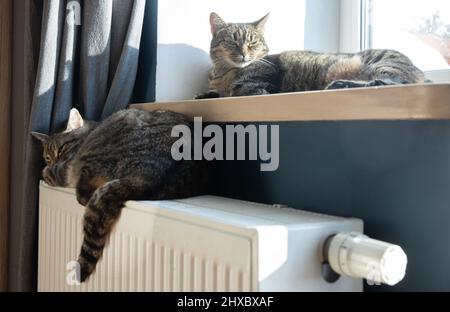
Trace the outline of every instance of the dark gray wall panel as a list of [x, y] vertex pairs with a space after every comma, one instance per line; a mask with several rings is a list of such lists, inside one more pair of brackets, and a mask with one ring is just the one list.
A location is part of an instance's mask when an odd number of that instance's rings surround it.
[[347, 121], [343, 122], [300, 122], [284, 123], [280, 125], [280, 166], [276, 172], [260, 172], [258, 161], [222, 161], [214, 163], [217, 183], [217, 194], [225, 196], [266, 203], [283, 203], [295, 208], [335, 215], [359, 217], [365, 221], [365, 231], [369, 236], [401, 245], [405, 250], [409, 259], [407, 275], [401, 283], [394, 287], [366, 286], [367, 291], [389, 290], [394, 291], [450, 291], [450, 200], [450, 121]]

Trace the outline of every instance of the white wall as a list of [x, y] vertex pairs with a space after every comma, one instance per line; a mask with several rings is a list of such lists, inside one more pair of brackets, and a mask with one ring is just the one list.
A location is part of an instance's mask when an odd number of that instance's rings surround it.
[[209, 55], [209, 48], [211, 37], [209, 22], [209, 14], [213, 11], [217, 13], [227, 22], [250, 22], [258, 19], [270, 12], [270, 17], [266, 25], [266, 39], [271, 53], [277, 53], [285, 50], [296, 49], [307, 49], [323, 51], [337, 51], [339, 40], [338, 34], [339, 24], [339, 0], [186, 0], [163, 0], [158, 2], [158, 39], [156, 85], [156, 100], [161, 101], [191, 99], [199, 92], [207, 90], [207, 73], [211, 66]]

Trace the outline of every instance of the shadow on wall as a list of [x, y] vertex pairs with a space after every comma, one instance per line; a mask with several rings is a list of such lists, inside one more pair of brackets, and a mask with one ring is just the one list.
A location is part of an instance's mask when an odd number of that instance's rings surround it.
[[203, 50], [186, 44], [177, 43], [175, 44], [158, 44], [157, 49], [156, 92], [156, 101], [183, 100], [193, 99], [197, 93], [208, 90], [208, 73], [212, 66], [210, 59], [209, 54]]

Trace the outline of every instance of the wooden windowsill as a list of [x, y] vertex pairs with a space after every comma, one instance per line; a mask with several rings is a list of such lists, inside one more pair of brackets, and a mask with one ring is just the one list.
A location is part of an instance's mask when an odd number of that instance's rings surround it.
[[445, 84], [423, 84], [379, 87], [351, 89], [302, 92], [255, 96], [226, 98], [135, 104], [130, 107], [148, 110], [166, 109], [182, 113], [192, 117], [197, 116], [203, 117], [203, 121], [210, 122], [295, 121], [384, 120], [450, 119], [450, 83]]

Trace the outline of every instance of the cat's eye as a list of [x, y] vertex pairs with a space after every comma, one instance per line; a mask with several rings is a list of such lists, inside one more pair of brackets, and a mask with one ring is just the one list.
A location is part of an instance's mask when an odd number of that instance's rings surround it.
[[233, 48], [237, 47], [237, 43], [233, 41], [225, 41], [224, 44], [225, 42], [225, 47], [229, 48]]
[[44, 158], [45, 162], [48, 163], [51, 161], [51, 157], [49, 155], [45, 155]]

